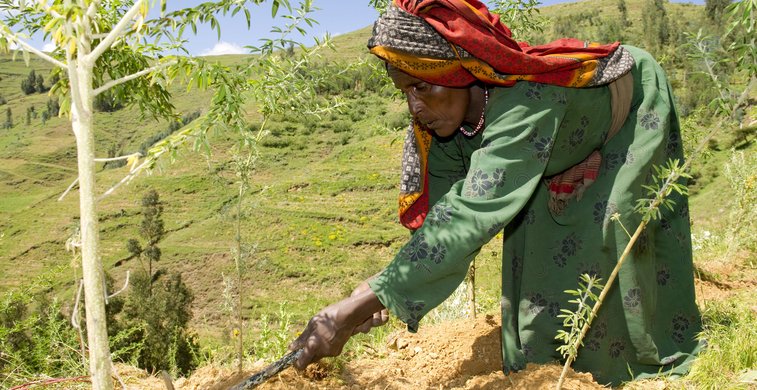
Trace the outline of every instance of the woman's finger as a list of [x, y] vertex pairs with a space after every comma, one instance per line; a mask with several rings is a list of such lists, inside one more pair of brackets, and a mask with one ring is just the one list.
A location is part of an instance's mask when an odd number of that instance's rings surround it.
[[299, 370], [303, 370], [310, 364], [320, 359], [321, 356], [316, 356], [319, 348], [317, 337], [311, 334], [306, 340], [303, 340], [304, 343], [303, 348], [303, 352], [298, 359], [294, 363], [295, 368]]
[[373, 317], [373, 326], [376, 327], [381, 326], [387, 323], [389, 318], [389, 314], [387, 309], [384, 309], [379, 312], [375, 313]]
[[368, 333], [370, 330], [374, 325], [375, 319], [371, 317], [359, 325], [353, 330], [352, 334], [354, 335], [358, 333]]
[[289, 344], [288, 348], [291, 352], [305, 347], [305, 343], [312, 333], [313, 329], [313, 323], [312, 318], [306, 326], [302, 333], [293, 341]]

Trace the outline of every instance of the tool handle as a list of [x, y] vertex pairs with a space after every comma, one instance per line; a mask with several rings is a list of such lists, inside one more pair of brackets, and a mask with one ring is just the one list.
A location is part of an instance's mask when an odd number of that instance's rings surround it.
[[254, 388], [290, 366], [298, 359], [303, 352], [303, 349], [299, 349], [288, 353], [280, 359], [273, 363], [257, 373], [247, 378], [247, 379], [231, 388], [229, 390], [246, 390]]

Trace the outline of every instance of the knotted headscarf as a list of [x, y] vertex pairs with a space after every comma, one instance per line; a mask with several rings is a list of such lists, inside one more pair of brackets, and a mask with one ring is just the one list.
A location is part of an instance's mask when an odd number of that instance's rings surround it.
[[[510, 30], [478, 0], [396, 0], [374, 24], [372, 36], [367, 44], [371, 52], [401, 71], [432, 84], [450, 87], [465, 87], [477, 82], [499, 86], [513, 86], [517, 81], [524, 80], [568, 87], [592, 87], [611, 83], [629, 71], [633, 65], [633, 57], [617, 42], [605, 46], [573, 39], [561, 39], [545, 45], [531, 47], [525, 42], [519, 43], [512, 39]], [[427, 158], [432, 139], [430, 130], [415, 120], [408, 131], [403, 154], [403, 169], [400, 199], [400, 222], [412, 230], [420, 227], [428, 210], [428, 176]]]

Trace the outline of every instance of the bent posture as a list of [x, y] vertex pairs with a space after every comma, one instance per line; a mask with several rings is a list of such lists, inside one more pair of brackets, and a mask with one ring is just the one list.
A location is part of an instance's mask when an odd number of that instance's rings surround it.
[[[622, 227], [609, 219], [617, 213], [627, 226], [640, 222], [633, 208], [654, 178], [654, 166], [682, 157], [679, 123], [669, 85], [660, 66], [643, 50], [618, 44], [601, 45], [566, 39], [534, 47], [512, 41], [509, 30], [477, 0], [397, 0], [376, 23], [368, 47], [383, 60], [394, 83], [405, 95], [413, 119], [404, 146], [399, 220], [414, 233], [386, 269], [356, 290], [353, 296], [330, 306], [315, 316], [291, 347], [305, 349], [297, 364], [301, 368], [324, 356], [336, 356], [351, 335], [386, 322], [386, 308], [416, 332], [421, 319], [454, 291], [464, 278], [471, 260], [490, 239], [504, 229], [502, 269], [502, 352], [504, 373], [524, 368], [527, 363], [560, 360], [554, 335], [561, 328], [560, 309], [572, 309], [564, 290], [576, 288], [582, 273], [606, 279], [629, 240]], [[645, 375], [685, 373], [699, 346], [695, 335], [702, 329], [695, 302], [687, 199], [678, 197], [674, 209], [649, 225], [631, 253], [585, 340], [573, 368], [592, 373], [598, 382], [615, 384]]]

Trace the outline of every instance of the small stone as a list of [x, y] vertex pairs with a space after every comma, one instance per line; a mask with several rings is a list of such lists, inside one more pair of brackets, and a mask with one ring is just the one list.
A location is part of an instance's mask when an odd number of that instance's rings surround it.
[[418, 354], [422, 352], [422, 348], [420, 347], [415, 347], [414, 350], [415, 353]]
[[429, 357], [432, 359], [436, 359], [440, 356], [436, 353], [431, 352], [430, 354], [429, 352]]
[[409, 346], [409, 342], [407, 340], [403, 339], [399, 338], [401, 339], [397, 339], [396, 343], [397, 349], [403, 349], [408, 347]]

